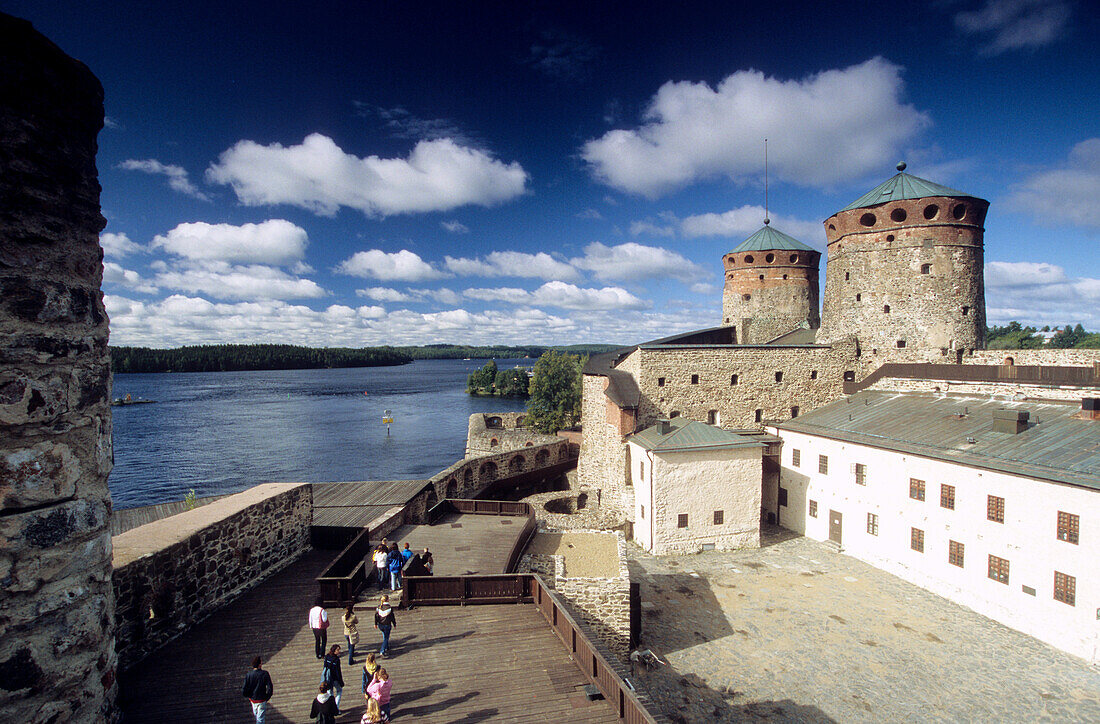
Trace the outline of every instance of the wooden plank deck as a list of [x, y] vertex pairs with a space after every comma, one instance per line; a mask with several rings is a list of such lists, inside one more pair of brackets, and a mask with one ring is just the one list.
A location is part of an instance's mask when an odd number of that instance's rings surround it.
[[427, 547], [432, 551], [435, 575], [503, 574], [510, 552], [521, 534], [526, 518], [519, 516], [503, 516], [448, 513], [434, 525], [405, 525], [388, 535], [388, 540], [398, 542], [402, 548], [407, 541], [415, 553]]
[[[392, 656], [383, 662], [393, 680], [394, 719], [423, 722], [618, 722], [610, 702], [587, 700], [582, 690], [586, 680], [534, 605], [489, 605], [462, 607], [424, 607], [396, 613], [398, 626], [391, 638]], [[311, 699], [315, 696], [321, 668], [305, 618], [316, 590], [313, 579], [331, 558], [331, 552], [314, 551], [171, 643], [122, 678], [122, 701], [128, 722], [225, 722], [247, 724], [252, 721], [250, 705], [239, 693], [252, 656], [259, 654], [272, 677], [275, 691], [268, 713], [269, 723], [306, 722]], [[362, 666], [347, 667], [344, 655], [344, 713], [337, 722], [358, 722], [363, 711]], [[371, 609], [358, 610], [362, 637], [357, 662], [378, 645]], [[331, 609], [330, 643], [344, 643], [336, 609]]]

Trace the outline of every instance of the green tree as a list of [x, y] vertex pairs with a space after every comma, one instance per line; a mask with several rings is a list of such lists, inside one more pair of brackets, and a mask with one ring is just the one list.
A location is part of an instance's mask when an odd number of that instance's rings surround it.
[[490, 360], [479, 370], [472, 373], [468, 376], [467, 387], [468, 394], [491, 394], [497, 373], [497, 366], [495, 360]]
[[1087, 334], [1081, 324], [1077, 324], [1073, 329], [1068, 325], [1058, 331], [1051, 339], [1050, 346], [1056, 348], [1066, 349], [1075, 347], [1078, 343], [1086, 338]]
[[503, 396], [518, 397], [528, 397], [529, 380], [526, 369], [520, 368], [512, 368], [514, 369], [501, 370], [497, 373], [494, 384], [496, 394]]
[[578, 356], [549, 351], [540, 357], [534, 368], [534, 374], [530, 384], [530, 399], [527, 406], [527, 424], [541, 432], [552, 434], [559, 430], [574, 425], [579, 419], [581, 409], [583, 360]]

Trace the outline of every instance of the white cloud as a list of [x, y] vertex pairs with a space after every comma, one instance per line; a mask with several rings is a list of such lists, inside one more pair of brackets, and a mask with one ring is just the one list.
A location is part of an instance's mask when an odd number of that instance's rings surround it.
[[469, 228], [465, 225], [455, 220], [441, 222], [441, 227], [447, 231], [453, 233], [461, 233], [459, 234], [469, 233]]
[[200, 200], [209, 201], [209, 197], [198, 189], [189, 179], [188, 172], [182, 166], [165, 164], [155, 159], [147, 159], [143, 160], [129, 159], [118, 165], [120, 169], [138, 171], [149, 174], [165, 175], [168, 179], [169, 187], [176, 191]]
[[1038, 223], [1045, 225], [1073, 224], [1088, 227], [1100, 227], [1100, 206], [1096, 203], [1100, 195], [1100, 138], [1091, 138], [1079, 143], [1071, 150], [1067, 163], [1062, 167], [1034, 174], [1016, 187], [1009, 199], [1010, 204], [1033, 212]]
[[368, 288], [356, 290], [356, 295], [371, 299], [375, 301], [388, 302], [402, 302], [411, 301], [413, 297], [405, 293], [395, 289], [383, 287], [372, 287]]
[[701, 282], [690, 285], [689, 289], [692, 293], [702, 295], [709, 295], [715, 292], [716, 288], [714, 284]]
[[754, 70], [739, 71], [727, 77], [714, 89], [705, 83], [668, 82], [658, 90], [644, 116], [644, 125], [632, 130], [614, 130], [584, 144], [581, 153], [596, 178], [614, 188], [652, 198], [708, 177], [727, 176], [737, 181], [762, 173], [764, 137], [769, 139], [772, 178], [804, 186], [826, 187], [890, 167], [900, 148], [931, 122], [927, 115], [902, 102], [901, 68], [878, 56], [859, 65], [819, 73], [800, 80], [781, 81]]
[[1026, 324], [1051, 325], [1079, 324], [1090, 330], [1100, 329], [1100, 279], [1068, 277], [1063, 268], [1048, 263], [1014, 262], [988, 262], [985, 267], [985, 276], [987, 299], [987, 317], [990, 324], [1002, 324], [1015, 320]]
[[181, 223], [164, 235], [157, 235], [150, 246], [161, 248], [172, 254], [194, 261], [217, 261], [282, 265], [301, 260], [309, 239], [305, 230], [288, 221], [274, 219], [257, 224], [248, 223], [238, 226], [227, 224], [211, 224], [204, 222]]
[[988, 42], [982, 49], [983, 54], [994, 55], [1012, 50], [1041, 47], [1053, 43], [1064, 34], [1072, 12], [1071, 3], [1061, 0], [988, 0], [980, 10], [959, 12], [955, 17], [955, 25], [964, 33], [988, 37]]
[[104, 262], [103, 280], [104, 284], [115, 284], [145, 294], [155, 294], [158, 290], [157, 286], [151, 282], [142, 278], [138, 272], [125, 269], [116, 263], [110, 262]]
[[276, 268], [262, 265], [236, 266], [220, 264], [204, 267], [193, 267], [159, 273], [155, 280], [160, 286], [185, 292], [204, 294], [221, 299], [298, 299], [319, 298], [326, 295], [325, 290], [311, 280], [295, 278]]
[[[680, 223], [680, 232], [686, 238], [694, 238], [708, 236], [722, 236], [742, 240], [761, 228], [765, 215], [764, 207], [757, 205], [747, 205], [721, 213], [707, 213], [684, 218]], [[786, 216], [773, 214], [770, 218], [772, 227], [803, 242], [823, 249], [826, 239], [822, 223], [814, 221], [806, 221]]]
[[693, 282], [706, 273], [703, 269], [679, 254], [659, 247], [646, 246], [631, 242], [611, 247], [598, 242], [594, 242], [585, 247], [585, 256], [571, 260], [575, 267], [589, 271], [598, 279], [635, 281], [657, 278], [671, 278], [686, 282]]
[[675, 237], [675, 228], [670, 225], [660, 225], [648, 220], [643, 221], [635, 221], [630, 224], [629, 231], [632, 236], [647, 235], [645, 236], [671, 237]]
[[601, 289], [583, 288], [560, 281], [551, 281], [531, 292], [518, 288], [473, 288], [463, 291], [464, 296], [484, 301], [497, 301], [509, 304], [520, 304], [530, 306], [550, 306], [574, 310], [636, 310], [649, 308], [651, 304], [618, 287], [605, 287]]
[[407, 250], [391, 253], [376, 249], [358, 252], [338, 265], [336, 271], [352, 276], [378, 279], [384, 281], [421, 281], [442, 278], [450, 275], [437, 270], [415, 253]]
[[532, 295], [529, 291], [519, 288], [501, 287], [503, 288], [471, 288], [463, 291], [463, 296], [473, 299], [484, 301], [497, 301], [512, 304], [530, 304]]
[[341, 150], [331, 138], [315, 133], [306, 137], [300, 145], [287, 147], [277, 144], [265, 146], [244, 139], [224, 152], [207, 171], [208, 181], [232, 186], [240, 201], [246, 205], [291, 204], [325, 216], [333, 216], [342, 205], [372, 216], [447, 210], [470, 204], [489, 206], [509, 200], [525, 192], [527, 175], [519, 163], [505, 164], [484, 151], [459, 145], [450, 139], [421, 140], [407, 158], [384, 159], [374, 156], [360, 158]]
[[461, 299], [460, 295], [453, 290], [448, 288], [432, 289], [410, 289], [411, 292], [423, 298], [433, 300], [444, 305], [456, 305], [460, 303]]
[[544, 251], [534, 254], [510, 251], [495, 251], [481, 259], [445, 257], [445, 263], [448, 269], [456, 274], [464, 276], [535, 278], [547, 280], [573, 280], [579, 277], [578, 272], [567, 263], [555, 259]]
[[143, 247], [129, 239], [128, 235], [124, 233], [114, 233], [106, 232], [100, 234], [100, 243], [104, 251], [105, 256], [117, 258], [125, 257], [130, 254], [144, 251]]

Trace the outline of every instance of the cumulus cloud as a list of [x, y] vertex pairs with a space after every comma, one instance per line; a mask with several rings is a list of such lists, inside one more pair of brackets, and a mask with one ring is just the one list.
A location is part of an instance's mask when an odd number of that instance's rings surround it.
[[445, 230], [452, 233], [461, 233], [459, 234], [469, 233], [469, 228], [465, 225], [455, 220], [441, 222], [441, 227]]
[[616, 129], [585, 143], [580, 152], [596, 179], [617, 189], [653, 198], [708, 177], [726, 176], [737, 181], [762, 173], [764, 137], [770, 138], [772, 177], [804, 186], [826, 187], [887, 168], [902, 146], [930, 123], [928, 116], [902, 101], [901, 67], [877, 57], [851, 67], [817, 73], [802, 80], [779, 80], [753, 70], [737, 71], [712, 89], [707, 83], [668, 82], [658, 90], [644, 115], [644, 124], [632, 130]]
[[136, 271], [125, 269], [115, 262], [104, 262], [103, 280], [104, 284], [113, 284], [145, 294], [154, 294], [158, 292], [157, 285], [145, 279]]
[[642, 221], [635, 221], [630, 224], [629, 231], [632, 236], [640, 236], [638, 235], [665, 237], [675, 237], [675, 228], [670, 225], [663, 225], [655, 223], [649, 220]]
[[671, 278], [691, 283], [707, 272], [681, 255], [663, 248], [646, 246], [632, 242], [610, 247], [598, 242], [594, 242], [585, 247], [585, 256], [572, 259], [573, 266], [591, 272], [596, 278], [607, 281], [612, 280], [637, 281], [656, 278]]
[[499, 288], [491, 289], [477, 288], [467, 289], [463, 294], [467, 297], [484, 301], [496, 301], [512, 304], [521, 304], [529, 306], [550, 306], [575, 310], [635, 310], [648, 308], [651, 304], [618, 287], [605, 287], [600, 289], [582, 288], [560, 281], [551, 281], [531, 292], [518, 288]]
[[308, 236], [305, 230], [286, 220], [274, 219], [257, 224], [249, 223], [238, 226], [227, 224], [211, 224], [204, 222], [182, 223], [163, 235], [155, 236], [151, 246], [190, 260], [201, 260], [282, 265], [292, 263], [301, 259], [308, 243]]
[[988, 0], [979, 10], [959, 12], [954, 17], [956, 26], [964, 33], [985, 38], [987, 43], [980, 49], [983, 54], [994, 55], [1013, 50], [1046, 46], [1060, 39], [1065, 33], [1072, 11], [1071, 3], [1064, 0]]
[[413, 296], [395, 289], [383, 287], [372, 287], [356, 290], [358, 296], [365, 297], [376, 301], [387, 302], [404, 302], [412, 300]]
[[990, 323], [1002, 324], [1015, 320], [1028, 324], [1081, 324], [1088, 329], [1100, 329], [1100, 279], [1068, 276], [1062, 267], [1046, 263], [1016, 262], [988, 262], [985, 267], [985, 276], [987, 300], [987, 317]]
[[1079, 143], [1071, 150], [1067, 162], [1060, 167], [1034, 174], [1016, 187], [1008, 200], [1015, 206], [1032, 212], [1040, 224], [1055, 225], [1066, 223], [1095, 228], [1100, 227], [1100, 206], [1096, 203], [1100, 195], [1100, 138], [1091, 138]]
[[156, 281], [160, 286], [185, 292], [205, 294], [221, 299], [298, 299], [319, 298], [326, 295], [325, 290], [311, 280], [293, 277], [276, 268], [263, 265], [234, 266], [223, 263], [165, 271], [157, 274]]
[[445, 305], [456, 305], [460, 303], [461, 299], [460, 295], [453, 290], [448, 288], [430, 289], [418, 288], [420, 289], [410, 289], [411, 292], [419, 297], [432, 300]]
[[445, 257], [445, 265], [451, 272], [464, 276], [535, 278], [547, 280], [573, 280], [579, 277], [578, 271], [567, 263], [558, 260], [543, 251], [533, 254], [510, 251], [495, 251], [482, 258], [465, 258]]
[[167, 177], [169, 187], [176, 191], [200, 200], [209, 201], [209, 197], [198, 189], [189, 179], [188, 172], [182, 166], [165, 164], [155, 159], [147, 159], [143, 160], [129, 159], [119, 164], [119, 169], [137, 171], [149, 174], [162, 175]]
[[119, 258], [124, 257], [130, 254], [144, 251], [143, 247], [129, 239], [128, 235], [124, 233], [116, 233], [106, 232], [100, 234], [100, 243], [104, 251], [105, 256]]
[[331, 138], [315, 133], [306, 137], [300, 145], [285, 147], [277, 143], [266, 146], [244, 139], [224, 152], [206, 172], [209, 182], [231, 185], [239, 200], [246, 205], [291, 204], [325, 216], [333, 216], [341, 206], [356, 209], [370, 216], [449, 210], [468, 204], [491, 206], [514, 198], [525, 191], [527, 174], [518, 162], [507, 164], [495, 159], [485, 151], [460, 145], [448, 138], [419, 141], [407, 158], [382, 159], [375, 155], [361, 158], [343, 151]]
[[393, 253], [388, 253], [378, 249], [358, 252], [338, 265], [336, 271], [347, 275], [365, 278], [373, 278], [385, 281], [422, 281], [450, 276], [434, 268], [417, 254], [408, 250], [403, 250]]
[[[738, 208], [720, 213], [708, 213], [686, 217], [680, 221], [680, 232], [686, 238], [713, 236], [731, 237], [735, 239], [743, 239], [761, 228], [765, 215], [764, 207], [757, 205], [745, 205]], [[823, 227], [820, 222], [800, 220], [793, 217], [772, 214], [770, 218], [772, 227], [806, 243], [823, 248], [826, 240]]]

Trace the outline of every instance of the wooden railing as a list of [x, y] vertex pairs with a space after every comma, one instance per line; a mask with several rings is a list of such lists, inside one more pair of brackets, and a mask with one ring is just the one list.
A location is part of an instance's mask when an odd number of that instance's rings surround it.
[[1075, 386], [1100, 386], [1100, 367], [1070, 366], [938, 364], [905, 363], [886, 363], [859, 382], [844, 382], [844, 394], [854, 394], [885, 378], [924, 379], [963, 382], [1018, 383]]
[[340, 553], [333, 561], [316, 579], [321, 597], [326, 605], [345, 605], [348, 601], [353, 601], [358, 593], [365, 585], [370, 572], [367, 566], [366, 559], [370, 550], [369, 530], [364, 528]]
[[529, 603], [533, 601], [529, 589], [528, 574], [505, 573], [470, 576], [412, 576], [404, 578], [405, 586], [402, 595], [402, 606], [427, 605], [452, 605], [518, 603]]

